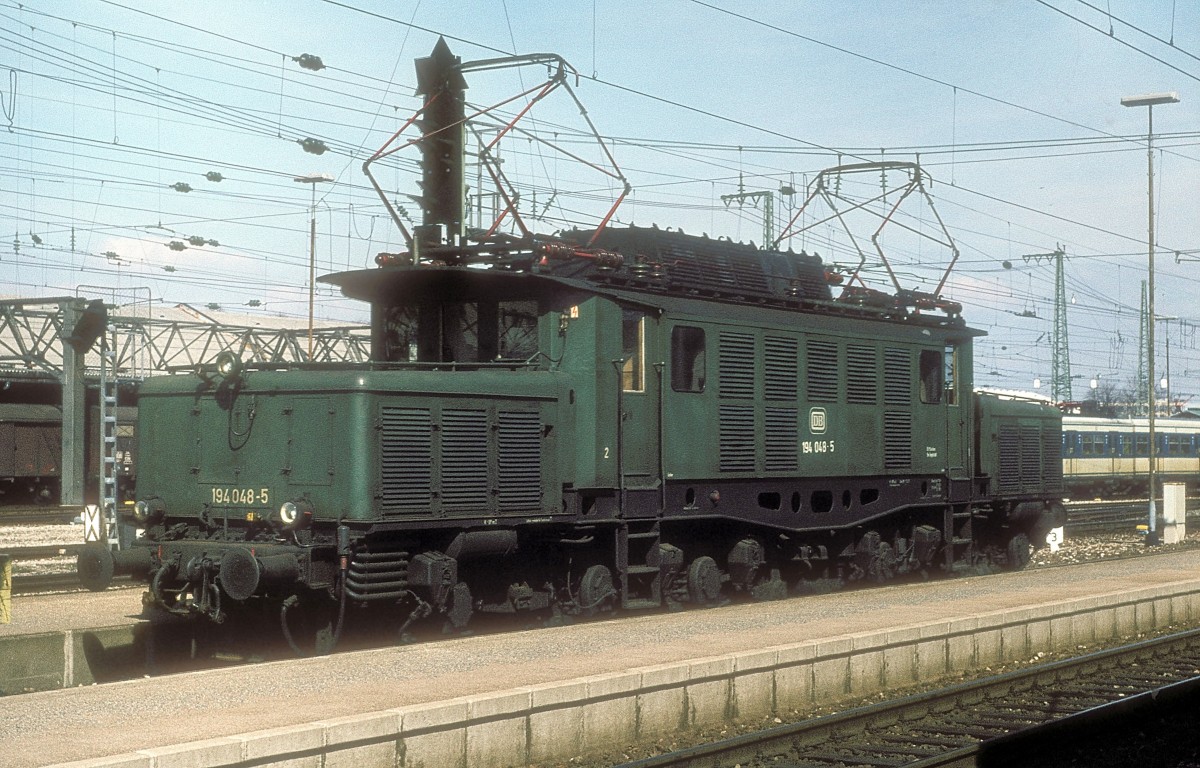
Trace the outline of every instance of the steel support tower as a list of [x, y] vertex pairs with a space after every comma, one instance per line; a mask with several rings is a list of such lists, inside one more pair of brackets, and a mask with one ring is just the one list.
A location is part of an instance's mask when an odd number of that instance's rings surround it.
[[1064, 273], [1064, 250], [1059, 244], [1053, 254], [1055, 261], [1055, 289], [1054, 322], [1052, 341], [1052, 395], [1057, 402], [1072, 401], [1070, 361]]

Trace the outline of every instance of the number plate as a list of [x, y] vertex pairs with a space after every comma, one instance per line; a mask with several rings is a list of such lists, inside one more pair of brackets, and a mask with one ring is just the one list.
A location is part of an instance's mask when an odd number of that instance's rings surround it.
[[223, 506], [267, 506], [270, 502], [269, 488], [213, 487], [211, 491], [211, 504]]

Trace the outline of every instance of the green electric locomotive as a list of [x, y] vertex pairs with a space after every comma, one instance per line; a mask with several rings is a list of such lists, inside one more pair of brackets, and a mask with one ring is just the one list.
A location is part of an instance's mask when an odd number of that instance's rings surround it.
[[590, 614], [612, 609], [715, 603], [735, 595], [766, 599], [857, 580], [881, 582], [899, 574], [1025, 565], [1032, 542], [1061, 519], [1061, 421], [1052, 407], [972, 391], [972, 331], [955, 305], [928, 294], [846, 290], [836, 299], [820, 258], [651, 228], [613, 228], [507, 238], [464, 229], [460, 169], [445, 160], [461, 154], [463, 72], [468, 70], [440, 44], [417, 68], [430, 108], [423, 116], [425, 219], [406, 254], [381, 255], [377, 269], [343, 272], [322, 279], [371, 306], [372, 360], [361, 364], [257, 365], [226, 351], [212, 367], [146, 380], [139, 395], [138, 520], [144, 532], [131, 547], [115, 553], [97, 546], [80, 557], [84, 583], [102, 589], [116, 569], [147, 579], [149, 602], [163, 610], [222, 621], [244, 610], [278, 610], [286, 634], [297, 611], [367, 606], [405, 629], [422, 620], [463, 628], [476, 612]]

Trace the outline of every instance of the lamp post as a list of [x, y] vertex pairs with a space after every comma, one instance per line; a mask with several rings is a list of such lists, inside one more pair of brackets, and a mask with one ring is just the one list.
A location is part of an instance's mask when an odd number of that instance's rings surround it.
[[300, 183], [310, 184], [312, 189], [312, 197], [310, 207], [309, 279], [308, 288], [308, 362], [313, 362], [314, 299], [315, 295], [315, 255], [316, 221], [315, 188], [318, 183], [331, 182], [335, 179], [327, 173], [316, 173], [293, 178], [295, 182]]
[[1148, 107], [1147, 155], [1148, 169], [1148, 262], [1147, 315], [1150, 321], [1146, 323], [1148, 330], [1148, 385], [1147, 390], [1149, 419], [1148, 424], [1149, 451], [1148, 456], [1148, 481], [1149, 499], [1147, 545], [1157, 545], [1155, 488], [1156, 484], [1155, 381], [1154, 350], [1155, 322], [1154, 301], [1155, 297], [1154, 268], [1154, 207], [1153, 184], [1153, 107], [1157, 105], [1179, 103], [1179, 97], [1177, 92], [1165, 92], [1121, 98], [1121, 105], [1128, 107]]

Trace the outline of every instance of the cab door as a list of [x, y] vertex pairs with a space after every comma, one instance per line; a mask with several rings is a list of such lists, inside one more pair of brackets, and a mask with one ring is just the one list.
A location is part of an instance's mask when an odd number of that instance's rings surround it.
[[620, 358], [615, 364], [618, 369], [618, 401], [619, 481], [625, 515], [638, 517], [651, 516], [659, 513], [662, 484], [661, 443], [661, 399], [663, 366], [658, 356], [660, 330], [657, 318], [643, 310], [623, 308], [621, 312], [622, 349]]
[[962, 359], [969, 354], [970, 346], [951, 340], [945, 344], [943, 356], [944, 372], [944, 396], [946, 411], [946, 467], [950, 485], [948, 489], [950, 502], [966, 501], [971, 495], [971, 470], [973, 466], [971, 429], [973, 421], [971, 390], [969, 384], [962, 381], [962, 372], [970, 369], [964, 366], [971, 361]]
[[947, 480], [946, 499], [951, 502], [962, 502], [970, 499], [971, 483], [971, 424], [970, 397], [963, 397], [963, 391], [969, 392], [959, 380], [960, 348], [948, 341], [942, 349], [921, 349], [919, 359], [920, 399], [925, 417], [922, 432], [926, 440], [923, 461], [924, 471], [944, 472]]

